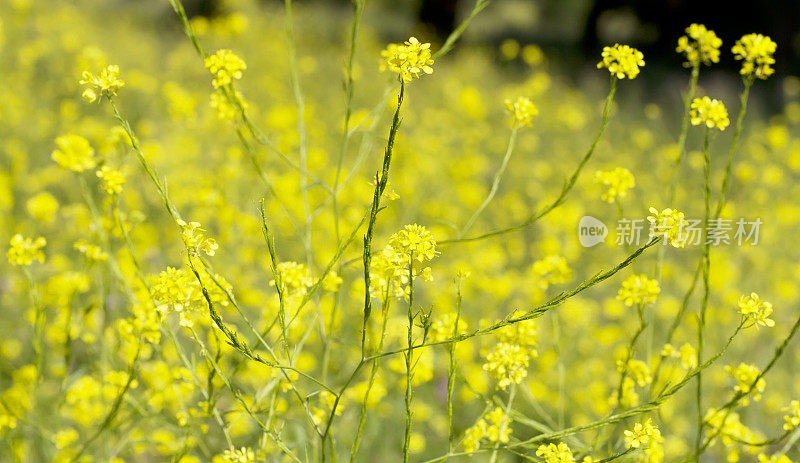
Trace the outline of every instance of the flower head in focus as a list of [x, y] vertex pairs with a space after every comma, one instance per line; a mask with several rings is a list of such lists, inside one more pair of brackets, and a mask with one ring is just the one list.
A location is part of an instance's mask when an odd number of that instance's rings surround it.
[[247, 68], [246, 63], [229, 49], [220, 49], [213, 55], [208, 56], [205, 60], [205, 66], [214, 77], [212, 83], [215, 88], [219, 88], [231, 84], [233, 79], [241, 79], [243, 72]]
[[658, 281], [654, 279], [650, 279], [643, 274], [629, 276], [622, 284], [617, 296], [617, 299], [624, 302], [628, 306], [635, 304], [654, 302], [657, 299], [660, 289]]
[[650, 206], [649, 211], [652, 215], [648, 216], [647, 219], [650, 224], [650, 237], [660, 237], [664, 238], [664, 244], [669, 244], [674, 247], [681, 248], [685, 246], [687, 239], [687, 235], [685, 232], [685, 228], [688, 224], [683, 213], [670, 208], [665, 209], [659, 212], [656, 208]]
[[763, 300], [755, 293], [751, 293], [750, 296], [741, 296], [738, 302], [737, 311], [752, 324], [748, 326], [756, 326], [754, 327], [765, 326], [770, 327], [774, 326], [774, 321], [769, 318], [773, 311], [771, 303]]
[[570, 463], [575, 461], [573, 454], [567, 444], [560, 442], [558, 444], [552, 443], [545, 445], [540, 445], [536, 451], [536, 455], [544, 460], [545, 463]]
[[218, 247], [217, 243], [214, 239], [205, 237], [205, 231], [198, 222], [186, 222], [178, 218], [178, 224], [181, 229], [181, 235], [185, 245], [191, 256], [196, 255], [199, 250], [209, 256], [214, 256]]
[[635, 423], [633, 430], [628, 430], [624, 431], [625, 446], [630, 449], [650, 449], [660, 444], [663, 440], [660, 431], [657, 426], [653, 425], [651, 419], [648, 419], [644, 424], [640, 423]]
[[613, 46], [604, 47], [601, 55], [603, 59], [597, 65], [598, 69], [603, 68], [607, 68], [611, 75], [618, 79], [622, 79], [626, 78], [633, 79], [639, 74], [640, 70], [645, 64], [642, 53], [638, 50], [627, 45], [622, 45], [616, 44]]
[[41, 237], [34, 239], [24, 237], [19, 234], [15, 234], [10, 241], [10, 247], [7, 253], [8, 260], [12, 265], [19, 266], [28, 266], [32, 264], [34, 260], [43, 262], [45, 257], [42, 249], [46, 244], [45, 238]]
[[103, 97], [110, 97], [115, 96], [120, 89], [125, 86], [125, 82], [120, 78], [119, 66], [115, 65], [109, 65], [101, 71], [98, 76], [88, 71], [82, 72], [82, 78], [79, 83], [86, 86], [81, 96], [89, 102], [93, 102]]
[[414, 37], [410, 37], [404, 44], [389, 44], [381, 53], [383, 61], [380, 67], [380, 71], [387, 70], [399, 74], [403, 82], [409, 82], [415, 78], [419, 78], [421, 72], [425, 74], [432, 74], [434, 61], [430, 49], [430, 43], [422, 43]]
[[691, 104], [690, 119], [693, 126], [704, 125], [708, 128], [716, 128], [722, 131], [728, 126], [730, 122], [728, 116], [727, 110], [722, 102], [716, 99], [712, 99], [707, 96], [700, 98], [695, 98]]
[[771, 65], [775, 64], [774, 54], [778, 45], [769, 37], [759, 34], [748, 34], [737, 40], [732, 48], [732, 52], [737, 60], [742, 60], [742, 66], [740, 70], [740, 75], [751, 77], [756, 77], [761, 79], [765, 79], [775, 72]]
[[538, 114], [538, 110], [531, 100], [525, 97], [519, 96], [515, 100], [507, 99], [505, 100], [505, 104], [509, 113], [511, 114], [514, 126], [520, 127], [531, 126], [532, 118]]
[[94, 168], [96, 164], [94, 156], [95, 152], [94, 150], [86, 139], [78, 135], [68, 134], [57, 138], [55, 142], [58, 148], [52, 152], [51, 158], [61, 166], [75, 172], [82, 172], [85, 170]]
[[679, 38], [676, 51], [686, 55], [686, 66], [696, 66], [701, 63], [707, 65], [719, 62], [720, 48], [722, 44], [722, 40], [712, 30], [708, 30], [704, 25], [693, 23], [686, 30], [686, 35]]

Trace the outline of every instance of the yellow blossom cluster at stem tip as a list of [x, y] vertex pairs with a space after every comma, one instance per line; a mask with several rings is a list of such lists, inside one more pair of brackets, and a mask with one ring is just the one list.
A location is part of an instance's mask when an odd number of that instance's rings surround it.
[[596, 171], [594, 178], [594, 182], [606, 186], [605, 190], [601, 195], [601, 199], [609, 203], [613, 203], [618, 199], [624, 198], [629, 190], [635, 186], [635, 179], [633, 175], [628, 169], [621, 167], [617, 167], [608, 171]]
[[744, 76], [760, 78], [765, 79], [775, 72], [771, 65], [775, 64], [774, 54], [778, 45], [769, 37], [761, 34], [752, 33], [745, 35], [740, 39], [736, 41], [732, 49], [735, 59], [742, 60], [742, 66], [739, 73]]
[[[734, 386], [734, 391], [738, 393], [747, 394], [751, 395], [754, 401], [759, 401], [761, 398], [761, 393], [764, 391], [766, 383], [763, 377], [760, 377], [761, 371], [754, 365], [739, 363], [738, 366], [729, 365], [724, 368], [738, 383]], [[741, 404], [745, 406], [749, 404], [749, 397], [746, 395], [741, 400]]]
[[104, 96], [109, 98], [116, 95], [119, 90], [125, 86], [125, 82], [120, 78], [119, 66], [115, 65], [110, 65], [101, 71], [98, 76], [88, 71], [82, 72], [82, 78], [79, 83], [86, 86], [81, 96], [89, 102], [93, 102]]
[[466, 431], [463, 443], [464, 448], [466, 452], [471, 453], [480, 448], [481, 440], [485, 439], [493, 443], [507, 443], [512, 432], [511, 423], [511, 419], [506, 417], [503, 408], [497, 407], [488, 412]]
[[201, 224], [197, 222], [185, 222], [179, 218], [178, 223], [181, 228], [181, 235], [187, 249], [191, 255], [196, 255], [199, 250], [209, 256], [214, 256], [218, 247], [217, 242], [211, 238], [206, 238], [205, 234], [205, 230], [201, 228]]
[[685, 246], [687, 239], [687, 235], [685, 229], [688, 225], [688, 221], [686, 221], [683, 213], [674, 209], [668, 208], [659, 212], [656, 208], [650, 206], [649, 211], [652, 215], [648, 216], [647, 219], [650, 224], [650, 237], [662, 237], [665, 243], [677, 248], [681, 248]]
[[605, 46], [601, 54], [602, 60], [597, 65], [598, 69], [603, 68], [607, 68], [611, 75], [618, 79], [622, 79], [626, 78], [633, 79], [639, 74], [640, 70], [645, 64], [642, 53], [635, 48], [625, 45], [616, 44], [612, 46]]
[[793, 461], [787, 456], [783, 454], [775, 454], [768, 457], [766, 454], [760, 453], [758, 456], [758, 463], [793, 463]]
[[12, 265], [19, 266], [27, 266], [32, 264], [34, 260], [43, 262], [45, 257], [42, 249], [46, 244], [45, 238], [39, 236], [35, 239], [24, 237], [19, 234], [15, 234], [10, 241], [10, 247], [7, 253], [8, 260]]
[[552, 443], [539, 446], [536, 451], [536, 455], [544, 460], [545, 463], [569, 463], [575, 461], [573, 454], [568, 445], [560, 441], [558, 444]]
[[208, 56], [205, 60], [205, 66], [214, 77], [212, 83], [215, 88], [224, 87], [232, 83], [233, 79], [241, 79], [243, 72], [247, 68], [246, 63], [229, 49], [220, 49], [213, 55]]
[[505, 100], [505, 104], [508, 111], [512, 117], [513, 124], [518, 127], [532, 126], [532, 118], [538, 115], [538, 109], [529, 98], [520, 96], [514, 100], [508, 99]]
[[685, 54], [687, 60], [685, 64], [687, 67], [696, 66], [701, 63], [707, 65], [719, 62], [720, 52], [722, 41], [712, 30], [708, 30], [704, 25], [694, 23], [685, 29], [686, 35], [679, 38], [676, 51]]
[[434, 61], [430, 49], [430, 43], [422, 43], [414, 37], [410, 37], [404, 44], [389, 44], [381, 53], [383, 61], [380, 67], [381, 71], [387, 70], [399, 74], [402, 80], [407, 83], [416, 78], [420, 77], [421, 72], [425, 74], [432, 74]]
[[770, 327], [774, 326], [774, 321], [768, 317], [773, 313], [772, 303], [762, 300], [756, 293], [752, 293], [748, 296], [742, 295], [739, 300], [737, 310], [747, 321], [752, 324], [748, 325], [757, 327], [762, 326]]
[[696, 98], [691, 102], [690, 119], [693, 126], [704, 125], [709, 129], [716, 128], [723, 132], [730, 122], [727, 111], [723, 103], [716, 99], [712, 99], [707, 96], [700, 98]]
[[660, 431], [657, 426], [653, 425], [651, 419], [648, 419], [644, 424], [640, 423], [635, 423], [633, 430], [625, 430], [624, 433], [625, 444], [628, 449], [651, 449], [659, 445], [663, 440]]
[[788, 413], [783, 417], [784, 421], [783, 429], [787, 431], [797, 428], [800, 423], [800, 401], [796, 400], [792, 400], [789, 406], [782, 408], [782, 410]]
[[51, 157], [54, 161], [64, 168], [77, 172], [81, 172], [95, 167], [96, 163], [94, 156], [95, 152], [87, 140], [80, 136], [72, 134], [63, 135], [54, 140], [58, 148], [52, 152]]
[[488, 352], [483, 369], [490, 373], [498, 382], [498, 386], [502, 389], [506, 389], [509, 385], [521, 383], [527, 376], [527, 369], [529, 365], [530, 351], [523, 346], [513, 343], [502, 342], [495, 345], [493, 349]]
[[123, 186], [126, 182], [126, 178], [122, 172], [107, 165], [105, 165], [96, 172], [96, 176], [100, 179], [102, 188], [110, 195], [116, 195], [122, 192]]
[[222, 461], [230, 463], [254, 463], [257, 461], [255, 452], [249, 448], [243, 447], [239, 449], [227, 450], [222, 454]]
[[617, 299], [624, 302], [628, 306], [635, 304], [654, 302], [661, 291], [657, 280], [648, 278], [643, 274], [635, 274], [628, 277], [622, 284], [617, 296]]

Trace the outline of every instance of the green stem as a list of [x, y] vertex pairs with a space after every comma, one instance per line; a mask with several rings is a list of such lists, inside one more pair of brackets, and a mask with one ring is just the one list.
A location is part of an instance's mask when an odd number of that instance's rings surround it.
[[[703, 295], [700, 310], [697, 340], [698, 345], [697, 352], [698, 363], [702, 361], [704, 344], [704, 334], [706, 318], [706, 314], [710, 292], [710, 280], [709, 276], [710, 268], [710, 246], [708, 238], [708, 230], [710, 215], [710, 155], [709, 150], [710, 128], [706, 128], [704, 140], [704, 202], [705, 206], [702, 256], [703, 268]], [[702, 442], [703, 415], [702, 396], [702, 375], [698, 374], [697, 379], [696, 400], [697, 414], [696, 449], [699, 449]]]

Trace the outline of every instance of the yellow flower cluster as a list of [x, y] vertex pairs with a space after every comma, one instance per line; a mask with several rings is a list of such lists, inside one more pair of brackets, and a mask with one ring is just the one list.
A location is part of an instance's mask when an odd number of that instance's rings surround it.
[[690, 119], [693, 126], [704, 125], [708, 128], [716, 128], [722, 131], [728, 126], [730, 122], [728, 116], [727, 110], [722, 102], [716, 99], [712, 99], [707, 96], [700, 98], [696, 98], [692, 101], [691, 106]]
[[228, 463], [254, 463], [257, 461], [255, 452], [249, 448], [243, 447], [239, 449], [227, 450], [223, 453], [222, 457], [222, 461]]
[[217, 243], [214, 239], [205, 237], [205, 231], [198, 222], [186, 222], [178, 218], [178, 224], [181, 229], [181, 237], [191, 257], [201, 251], [209, 256], [214, 256], [218, 247]]
[[246, 63], [229, 49], [220, 49], [213, 55], [208, 56], [205, 60], [205, 66], [214, 77], [212, 81], [214, 87], [218, 88], [227, 86], [231, 84], [233, 79], [241, 79], [243, 72], [247, 68]]
[[710, 408], [704, 417], [704, 421], [708, 428], [706, 430], [706, 437], [711, 439], [714, 435], [719, 437], [728, 450], [728, 461], [734, 462], [739, 460], [739, 444], [742, 442], [757, 442], [763, 439], [763, 437], [749, 428], [741, 422], [739, 413], [711, 408]]
[[94, 157], [95, 152], [87, 140], [80, 136], [72, 134], [69, 134], [58, 137], [55, 141], [58, 148], [52, 152], [51, 157], [54, 161], [64, 168], [77, 172], [81, 172], [96, 167], [96, 161]]
[[771, 65], [775, 64], [774, 54], [778, 45], [769, 37], [761, 34], [752, 33], [745, 35], [736, 42], [732, 49], [733, 54], [737, 60], [742, 60], [741, 75], [765, 79], [775, 72]]
[[[425, 227], [415, 224], [410, 224], [391, 236], [388, 245], [379, 253], [373, 255], [370, 273], [372, 282], [370, 290], [375, 297], [383, 298], [387, 294], [396, 297], [407, 297], [410, 289], [408, 285], [410, 281], [409, 276], [413, 278], [420, 276], [427, 281], [432, 281], [432, 273], [430, 267], [412, 266], [412, 259], [421, 263], [431, 260], [439, 253], [436, 249], [436, 242], [431, 233]], [[413, 275], [408, 275], [411, 269]]]
[[794, 463], [789, 457], [784, 454], [774, 454], [768, 457], [766, 454], [760, 453], [758, 456], [758, 463]]
[[693, 23], [686, 30], [686, 35], [679, 38], [676, 51], [685, 54], [687, 59], [686, 66], [696, 66], [702, 63], [706, 65], [719, 62], [720, 52], [722, 41], [712, 30], [708, 30], [704, 25]]
[[697, 359], [696, 350], [689, 343], [685, 343], [679, 350], [670, 344], [665, 344], [665, 345], [661, 352], [661, 356], [665, 358], [669, 357], [678, 358], [681, 360], [681, 365], [684, 369], [689, 370], [695, 368], [697, 365]]
[[498, 406], [487, 413], [466, 431], [463, 445], [466, 452], [471, 453], [479, 449], [483, 439], [486, 439], [492, 443], [507, 443], [512, 432], [511, 423], [511, 419], [506, 417], [503, 409]]
[[116, 195], [122, 192], [123, 186], [126, 182], [126, 178], [122, 172], [107, 165], [105, 165], [95, 173], [101, 181], [101, 187], [110, 195]]
[[115, 96], [120, 89], [125, 86], [125, 82], [120, 78], [119, 66], [115, 65], [109, 65], [101, 71], [99, 76], [85, 70], [79, 83], [86, 87], [81, 96], [89, 102], [93, 102], [103, 97], [110, 97]]
[[508, 99], [505, 100], [505, 104], [508, 111], [512, 117], [512, 121], [515, 126], [519, 127], [532, 126], [531, 121], [538, 113], [538, 109], [530, 99], [526, 97], [520, 96], [514, 100]]
[[652, 377], [650, 373], [650, 370], [646, 363], [640, 360], [630, 359], [627, 363], [622, 360], [618, 360], [617, 365], [617, 370], [620, 372], [625, 372], [633, 378], [640, 387], [644, 386], [652, 382]]
[[770, 327], [774, 326], [774, 321], [768, 317], [773, 313], [772, 303], [763, 300], [755, 293], [751, 293], [750, 296], [743, 295], [739, 298], [737, 310], [747, 321], [751, 323], [749, 326], [754, 326], [757, 328], [764, 326]]
[[650, 206], [649, 211], [652, 214], [646, 218], [651, 225], [650, 232], [650, 237], [663, 237], [665, 244], [669, 244], [674, 247], [681, 248], [685, 246], [687, 240], [687, 236], [685, 230], [688, 224], [683, 213], [675, 209], [667, 208], [659, 212], [656, 208]]
[[[733, 378], [737, 383], [734, 387], [734, 392], [745, 394], [741, 401], [742, 405], [749, 405], [749, 399], [747, 394], [751, 395], [755, 401], [759, 401], [766, 384], [764, 378], [760, 377], [761, 371], [754, 365], [739, 363], [738, 366], [729, 365], [724, 368]], [[750, 388], [754, 385], [754, 389]]]
[[605, 46], [601, 54], [603, 60], [597, 64], [597, 68], [607, 68], [611, 75], [618, 79], [622, 79], [626, 78], [633, 79], [639, 74], [640, 70], [645, 64], [642, 53], [635, 48], [625, 45], [616, 44], [613, 46]]
[[430, 43], [422, 43], [414, 37], [410, 37], [404, 44], [389, 44], [381, 53], [384, 62], [380, 66], [381, 71], [386, 70], [399, 74], [403, 82], [409, 82], [415, 78], [420, 77], [420, 73], [428, 74], [432, 74], [434, 61], [431, 54], [430, 47]]
[[621, 167], [617, 167], [608, 171], [596, 171], [593, 182], [601, 184], [606, 187], [605, 191], [601, 194], [601, 199], [609, 203], [613, 203], [618, 199], [624, 198], [629, 190], [635, 186], [635, 179], [633, 175], [628, 169]]
[[[156, 309], [162, 318], [174, 312], [178, 313], [181, 326], [192, 327], [198, 321], [208, 322], [208, 318], [204, 316], [207, 307], [200, 285], [195, 275], [187, 269], [179, 269], [168, 267], [158, 275], [150, 278], [149, 284], [151, 288], [152, 296], [156, 304]], [[214, 304], [224, 307], [228, 306], [229, 302], [225, 293], [206, 273], [200, 273], [203, 280], [202, 285], [209, 293], [210, 298]], [[226, 289], [230, 290], [230, 285], [220, 276], [215, 274], [214, 278], [222, 284]]]
[[28, 266], [32, 264], [34, 260], [43, 262], [45, 257], [42, 249], [46, 244], [45, 238], [39, 236], [35, 239], [24, 237], [19, 234], [15, 234], [10, 241], [10, 247], [7, 253], [8, 260], [12, 265], [19, 266]]
[[573, 454], [568, 445], [560, 441], [558, 444], [552, 443], [545, 445], [540, 445], [536, 451], [536, 455], [544, 460], [545, 463], [570, 463], [575, 461]]
[[[297, 294], [301, 295], [305, 295], [307, 291], [314, 283], [310, 269], [304, 264], [291, 261], [282, 262], [277, 265], [277, 271], [279, 275], [281, 283], [281, 288], [284, 294], [293, 295]], [[275, 279], [270, 282], [270, 286], [275, 286]]]
[[643, 424], [640, 422], [635, 424], [633, 429], [624, 431], [625, 446], [630, 449], [638, 449], [651, 450], [659, 446], [663, 439], [657, 426], [653, 425], [651, 419], [649, 419]]
[[505, 389], [511, 384], [518, 384], [522, 382], [527, 375], [527, 369], [529, 365], [530, 354], [529, 350], [524, 347], [517, 344], [501, 342], [495, 345], [486, 355], [486, 363], [483, 365], [483, 369], [490, 373], [497, 382], [500, 388]]
[[789, 406], [782, 408], [782, 410], [788, 413], [783, 417], [784, 421], [783, 429], [787, 431], [797, 428], [800, 423], [800, 401], [796, 400], [792, 400]]
[[622, 284], [622, 286], [618, 292], [617, 299], [624, 302], [628, 306], [635, 304], [647, 303], [656, 301], [660, 291], [659, 283], [654, 279], [649, 279], [645, 274], [635, 274], [628, 277]]
[[84, 255], [86, 259], [89, 263], [104, 262], [108, 260], [108, 255], [99, 247], [88, 242], [84, 240], [80, 240], [73, 243], [73, 248], [77, 250]]
[[543, 259], [535, 261], [532, 267], [533, 278], [537, 280], [538, 285], [541, 289], [545, 289], [554, 284], [565, 283], [571, 278], [572, 272], [566, 261], [563, 257], [556, 255], [549, 255]]

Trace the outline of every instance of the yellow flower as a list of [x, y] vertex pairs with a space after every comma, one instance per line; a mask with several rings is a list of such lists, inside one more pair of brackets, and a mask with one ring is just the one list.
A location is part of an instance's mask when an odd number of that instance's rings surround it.
[[706, 65], [719, 62], [720, 50], [722, 43], [722, 39], [718, 38], [714, 31], [707, 29], [704, 25], [693, 23], [686, 30], [686, 35], [679, 38], [676, 51], [685, 54], [687, 59], [686, 66], [693, 66], [698, 65], [702, 63]]
[[765, 79], [774, 73], [774, 69], [770, 66], [776, 62], [773, 56], [778, 45], [768, 37], [761, 34], [752, 33], [745, 35], [735, 43], [735, 45], [731, 48], [736, 60], [742, 60], [741, 75]]
[[115, 195], [122, 192], [122, 188], [126, 181], [124, 174], [120, 171], [112, 168], [105, 164], [101, 169], [96, 172], [97, 177], [101, 179], [101, 187], [110, 195]]
[[391, 72], [398, 73], [404, 82], [409, 82], [415, 78], [420, 78], [420, 72], [427, 74], [432, 74], [434, 61], [431, 54], [430, 47], [430, 43], [421, 43], [415, 37], [411, 37], [403, 44], [390, 44], [381, 53], [383, 60], [380, 70], [390, 70]]
[[232, 83], [232, 79], [241, 79], [243, 72], [246, 68], [246, 63], [229, 49], [220, 49], [213, 55], [208, 56], [205, 60], [205, 66], [214, 77], [212, 81], [214, 87], [217, 88], [226, 86]]
[[618, 291], [617, 299], [624, 302], [628, 307], [634, 304], [654, 302], [657, 298], [660, 291], [659, 282], [653, 279], [649, 279], [643, 274], [638, 275], [630, 275], [622, 284], [622, 288]]
[[19, 266], [27, 266], [32, 264], [35, 259], [40, 262], [44, 261], [45, 256], [42, 250], [46, 244], [45, 238], [41, 237], [37, 237], [36, 239], [26, 238], [19, 234], [15, 234], [10, 241], [10, 247], [7, 253], [7, 258], [12, 265]]
[[436, 249], [436, 242], [431, 233], [423, 226], [412, 224], [406, 226], [391, 237], [389, 243], [395, 250], [404, 253], [420, 262], [424, 262], [432, 259], [440, 253]]
[[186, 247], [191, 254], [196, 254], [199, 250], [210, 256], [214, 256], [219, 246], [214, 239], [206, 238], [205, 234], [205, 230], [201, 228], [201, 224], [197, 222], [185, 222], [179, 218], [178, 224], [181, 228], [181, 235]]
[[728, 116], [727, 110], [722, 102], [716, 99], [712, 99], [706, 96], [701, 98], [695, 98], [691, 104], [690, 116], [692, 125], [696, 126], [703, 124], [710, 129], [715, 127], [722, 131], [728, 126], [730, 122]]
[[684, 247], [686, 243], [687, 237], [684, 229], [688, 224], [684, 217], [683, 213], [670, 208], [665, 209], [659, 212], [656, 208], [650, 206], [649, 211], [652, 215], [646, 218], [651, 225], [650, 230], [650, 237], [656, 237], [660, 236], [664, 238], [664, 244], [669, 244], [674, 247], [679, 248]]
[[[731, 365], [724, 368], [738, 383], [734, 386], [734, 392], [745, 394], [752, 394], [754, 401], [759, 401], [761, 397], [761, 393], [765, 388], [765, 380], [760, 376], [761, 372], [756, 366], [742, 363], [735, 367]], [[749, 398], [745, 395], [742, 399], [742, 405], [749, 405]]]
[[567, 463], [574, 462], [574, 456], [567, 444], [560, 442], [557, 444], [552, 443], [545, 445], [540, 445], [536, 451], [536, 455], [544, 460], [545, 463]]
[[789, 406], [782, 408], [782, 411], [788, 412], [783, 418], [785, 422], [783, 426], [783, 429], [788, 431], [796, 428], [800, 423], [800, 401], [796, 400], [792, 400]]
[[774, 326], [774, 321], [769, 318], [773, 310], [770, 302], [764, 301], [755, 293], [751, 293], [750, 297], [742, 295], [739, 300], [737, 311], [751, 323], [749, 326], [756, 326], [754, 327], [765, 326], [770, 327]]
[[501, 342], [495, 345], [493, 349], [486, 355], [486, 362], [483, 366], [483, 369], [490, 373], [498, 382], [500, 388], [505, 389], [508, 385], [521, 383], [527, 375], [527, 370], [529, 363], [529, 355], [528, 350], [521, 346], [516, 344], [506, 343]]
[[256, 456], [253, 450], [249, 448], [243, 447], [241, 449], [227, 450], [223, 453], [222, 460], [229, 463], [256, 463]]
[[99, 246], [93, 245], [89, 243], [84, 240], [79, 240], [73, 244], [74, 249], [78, 250], [81, 254], [85, 255], [87, 260], [91, 263], [99, 262], [103, 262], [107, 260], [108, 256]]
[[625, 430], [624, 433], [625, 444], [628, 449], [650, 449], [660, 444], [663, 439], [657, 426], [653, 425], [651, 419], [648, 419], [644, 424], [640, 423], [635, 423], [633, 430]]
[[514, 125], [521, 127], [531, 126], [532, 118], [538, 114], [538, 110], [531, 100], [525, 97], [520, 96], [515, 100], [506, 99], [505, 104], [509, 113], [512, 115]]
[[639, 74], [640, 70], [645, 64], [642, 53], [638, 50], [627, 45], [622, 45], [616, 44], [613, 46], [604, 48], [601, 55], [603, 60], [597, 64], [597, 68], [607, 68], [612, 76], [614, 76], [618, 79], [622, 79], [626, 78], [633, 79]]
[[758, 463], [793, 463], [791, 459], [785, 455], [779, 455], [775, 454], [769, 457], [762, 453], [758, 455]]
[[55, 142], [58, 148], [52, 152], [51, 158], [61, 166], [76, 172], [81, 172], [85, 170], [94, 168], [96, 164], [94, 157], [95, 152], [86, 139], [77, 135], [69, 134], [57, 138]]
[[101, 71], [100, 75], [95, 75], [88, 71], [82, 72], [82, 78], [79, 83], [86, 86], [82, 94], [83, 98], [90, 102], [94, 102], [104, 96], [109, 97], [115, 96], [120, 89], [125, 86], [125, 82], [120, 78], [119, 66], [115, 65], [110, 65]]
[[622, 167], [618, 167], [608, 171], [596, 171], [593, 182], [603, 184], [607, 189], [602, 194], [600, 198], [607, 202], [612, 203], [619, 198], [624, 198], [627, 194], [628, 190], [635, 186], [635, 179], [633, 175], [628, 169]]

